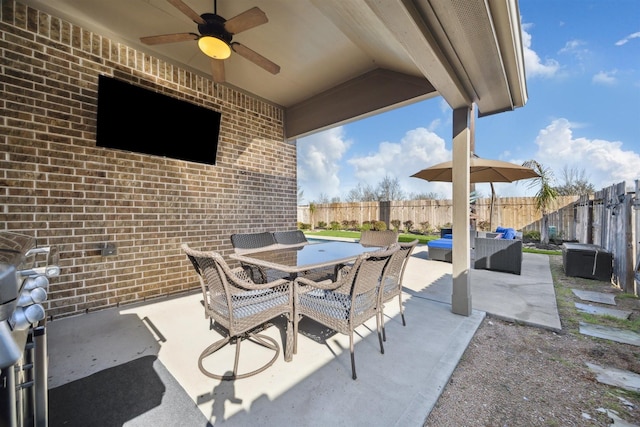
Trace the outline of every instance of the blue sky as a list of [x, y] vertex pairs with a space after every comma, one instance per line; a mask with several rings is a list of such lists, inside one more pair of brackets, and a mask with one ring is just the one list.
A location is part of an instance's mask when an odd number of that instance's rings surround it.
[[[598, 189], [623, 181], [629, 186], [640, 177], [640, 0], [519, 0], [529, 100], [526, 105], [513, 111], [476, 119], [475, 151], [479, 156], [521, 164], [525, 160], [534, 159], [553, 170], [557, 183], [562, 185], [563, 169], [584, 172], [587, 179]], [[386, 176], [397, 178], [405, 194], [434, 193], [450, 198], [452, 184], [431, 182], [409, 177], [413, 173], [437, 163], [451, 159], [451, 108], [438, 97], [316, 134], [298, 140], [298, 184], [304, 195], [303, 203], [318, 201], [321, 196], [345, 198], [349, 191], [360, 183], [374, 187]], [[534, 191], [523, 183], [495, 184], [498, 197], [531, 195]], [[476, 189], [486, 198], [491, 193], [488, 184], [479, 184]]]

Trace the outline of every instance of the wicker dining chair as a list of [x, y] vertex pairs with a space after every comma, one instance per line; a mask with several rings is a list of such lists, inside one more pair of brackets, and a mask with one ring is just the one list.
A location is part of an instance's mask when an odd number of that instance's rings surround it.
[[[293, 287], [291, 281], [282, 278], [265, 284], [255, 284], [242, 268], [231, 269], [218, 252], [204, 252], [191, 249], [186, 243], [181, 247], [193, 265], [199, 278], [204, 298], [205, 317], [210, 320], [210, 329], [214, 329], [214, 322], [226, 330], [226, 336], [207, 347], [199, 356], [198, 365], [202, 373], [209, 377], [222, 380], [232, 380], [245, 378], [264, 371], [276, 361], [281, 349], [275, 339], [258, 333], [267, 322], [284, 314], [287, 320], [285, 351], [285, 361], [291, 361], [293, 342], [292, 320], [293, 316]], [[241, 343], [246, 339], [275, 352], [274, 356], [264, 365], [250, 372], [238, 373]], [[228, 344], [236, 344], [234, 366], [231, 374], [219, 374], [211, 372], [204, 367], [203, 360]]]
[[[357, 379], [355, 364], [354, 347], [354, 329], [373, 317], [377, 317], [378, 293], [381, 280], [385, 267], [393, 255], [400, 249], [396, 246], [392, 248], [373, 252], [366, 252], [360, 255], [346, 274], [336, 281], [326, 281], [318, 282], [302, 277], [296, 278], [294, 282], [294, 336], [293, 353], [297, 353], [298, 324], [301, 316], [309, 317], [321, 324], [338, 332], [349, 336], [352, 371], [352, 379]], [[384, 353], [380, 323], [377, 327], [381, 353]]]
[[412, 253], [420, 240], [416, 239], [411, 242], [405, 242], [397, 243], [399, 250], [393, 255], [386, 268], [384, 274], [383, 284], [380, 288], [378, 308], [379, 323], [381, 324], [383, 341], [386, 341], [386, 333], [384, 325], [384, 304], [397, 296], [403, 325], [406, 326], [404, 312], [404, 308], [402, 302], [402, 285], [404, 272], [409, 259]]
[[359, 242], [362, 246], [369, 247], [386, 247], [398, 241], [398, 233], [392, 230], [377, 231], [375, 230], [362, 230], [361, 235]]
[[[272, 232], [261, 232], [257, 233], [240, 233], [232, 234], [230, 238], [235, 253], [244, 253], [259, 250], [267, 250], [271, 248], [276, 248], [277, 243]], [[241, 263], [242, 267], [252, 279], [257, 283], [266, 283], [269, 281], [268, 272], [264, 268], [249, 264]]]
[[290, 231], [285, 231], [273, 232], [274, 240], [275, 238], [276, 243], [284, 245], [292, 245], [307, 244], [309, 243], [304, 233], [300, 230], [294, 230]]

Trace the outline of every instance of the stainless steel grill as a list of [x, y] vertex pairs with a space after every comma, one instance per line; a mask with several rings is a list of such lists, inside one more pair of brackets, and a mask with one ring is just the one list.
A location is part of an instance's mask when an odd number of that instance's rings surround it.
[[47, 389], [47, 364], [46, 313], [42, 304], [47, 298], [49, 278], [60, 275], [56, 247], [38, 247], [36, 241], [33, 237], [7, 232], [0, 232], [0, 427], [48, 426]]

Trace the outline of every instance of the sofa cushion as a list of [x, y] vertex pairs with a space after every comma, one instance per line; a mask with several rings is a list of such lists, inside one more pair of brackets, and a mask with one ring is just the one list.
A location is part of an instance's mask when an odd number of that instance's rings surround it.
[[496, 230], [497, 233], [503, 233], [502, 238], [505, 239], [511, 240], [516, 238], [516, 234], [515, 229], [511, 228], [497, 227]]
[[432, 240], [426, 243], [428, 247], [444, 249], [452, 249], [452, 243], [453, 243], [452, 239], [450, 239], [440, 238], [442, 239]]

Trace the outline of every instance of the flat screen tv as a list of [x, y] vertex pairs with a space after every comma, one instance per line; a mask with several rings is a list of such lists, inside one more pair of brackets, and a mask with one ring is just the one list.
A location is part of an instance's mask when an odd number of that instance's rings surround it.
[[219, 112], [121, 81], [115, 78], [99, 75], [96, 146], [110, 148], [214, 165], [216, 160], [221, 114]]

